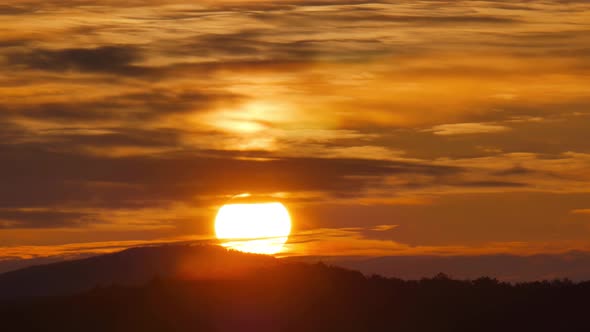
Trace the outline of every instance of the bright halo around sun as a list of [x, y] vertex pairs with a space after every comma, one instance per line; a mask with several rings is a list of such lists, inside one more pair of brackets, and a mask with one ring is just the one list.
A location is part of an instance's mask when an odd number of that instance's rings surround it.
[[250, 203], [228, 204], [221, 207], [215, 219], [215, 230], [217, 238], [221, 241], [224, 247], [233, 249], [245, 252], [263, 254], [275, 254], [281, 252], [287, 240], [291, 230], [291, 219], [287, 209], [284, 205], [278, 202], [266, 202], [262, 203]]

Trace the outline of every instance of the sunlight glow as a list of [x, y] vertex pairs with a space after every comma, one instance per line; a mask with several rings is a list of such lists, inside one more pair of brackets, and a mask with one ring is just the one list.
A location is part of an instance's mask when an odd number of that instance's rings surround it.
[[291, 218], [285, 206], [278, 202], [272, 202], [268, 203], [236, 204], [225, 205], [221, 207], [216, 217], [215, 224], [215, 230], [217, 238], [221, 241], [223, 246], [229, 248], [245, 252], [264, 254], [275, 254], [281, 251], [289, 236], [291, 229]]

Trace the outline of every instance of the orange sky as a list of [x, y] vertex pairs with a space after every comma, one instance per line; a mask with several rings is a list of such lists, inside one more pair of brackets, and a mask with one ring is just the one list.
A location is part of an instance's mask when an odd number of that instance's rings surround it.
[[590, 238], [590, 5], [583, 0], [530, 2], [498, 1], [172, 1], [44, 0], [14, 0], [0, 7], [0, 260], [105, 250], [144, 243], [211, 239], [213, 218], [218, 207], [235, 194], [246, 192], [280, 196], [293, 215], [294, 229], [288, 255], [337, 255], [535, 253], [588, 249]]

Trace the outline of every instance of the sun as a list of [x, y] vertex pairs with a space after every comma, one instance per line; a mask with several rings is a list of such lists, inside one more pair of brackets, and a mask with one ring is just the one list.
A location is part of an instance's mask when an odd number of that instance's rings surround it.
[[282, 203], [276, 202], [265, 202], [263, 203], [250, 203], [228, 204], [221, 207], [218, 212], [215, 221], [215, 230], [217, 238], [221, 241], [223, 246], [229, 248], [245, 252], [263, 254], [275, 254], [281, 252], [286, 242], [291, 231], [291, 219], [287, 209]]

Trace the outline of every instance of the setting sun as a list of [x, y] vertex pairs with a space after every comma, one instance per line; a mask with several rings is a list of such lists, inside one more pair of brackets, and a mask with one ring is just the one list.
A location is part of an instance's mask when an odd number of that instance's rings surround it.
[[264, 254], [274, 254], [280, 252], [288, 238], [291, 230], [291, 218], [285, 206], [278, 202], [269, 202], [267, 203], [256, 203], [228, 204], [221, 207], [215, 219], [215, 230], [217, 238], [221, 241], [223, 246], [229, 248], [245, 252]]

